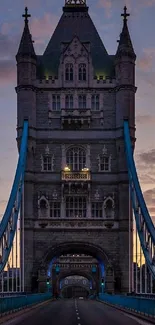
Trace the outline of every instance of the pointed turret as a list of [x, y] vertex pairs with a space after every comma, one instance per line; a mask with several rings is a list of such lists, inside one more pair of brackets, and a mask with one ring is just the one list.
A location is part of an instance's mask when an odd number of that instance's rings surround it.
[[134, 122], [135, 124], [135, 94], [136, 90], [135, 83], [135, 63], [136, 57], [130, 36], [127, 23], [127, 17], [131, 15], [127, 13], [127, 9], [125, 5], [124, 9], [124, 13], [120, 15], [123, 17], [123, 28], [121, 33], [117, 51], [115, 57], [115, 72], [117, 85], [116, 90], [117, 91], [116, 96], [116, 108], [117, 112], [116, 123], [118, 128], [123, 126], [124, 118], [128, 118], [130, 126], [135, 127]]
[[33, 43], [28, 24], [28, 18], [32, 15], [28, 14], [28, 9], [26, 6], [25, 10], [25, 14], [21, 15], [25, 18], [25, 24], [24, 29], [16, 57], [17, 63], [17, 85], [16, 89], [17, 95], [17, 103], [18, 127], [21, 127], [25, 118], [29, 120], [29, 126], [35, 127], [36, 123], [36, 98], [35, 87], [36, 75], [37, 57], [34, 50]]
[[136, 59], [136, 56], [133, 47], [129, 32], [127, 22], [127, 17], [131, 15], [127, 13], [127, 8], [125, 5], [124, 9], [124, 13], [120, 15], [123, 17], [124, 17], [123, 22], [123, 26], [122, 33], [120, 35], [120, 40], [117, 42], [119, 43], [116, 55], [116, 58], [120, 58], [122, 56], [127, 55], [133, 58], [134, 59]]
[[28, 8], [26, 6], [25, 10], [25, 14], [21, 15], [25, 18], [25, 24], [24, 29], [20, 43], [18, 51], [16, 56], [17, 66], [17, 80], [18, 78], [17, 83], [18, 85], [25, 84], [33, 84], [33, 82], [36, 78], [36, 72], [37, 56], [36, 56], [33, 44], [32, 37], [30, 33], [28, 22], [28, 17], [32, 17], [31, 16], [28, 12]]
[[36, 54], [35, 53], [33, 44], [32, 37], [30, 33], [28, 22], [28, 17], [32, 17], [30, 16], [32, 15], [28, 14], [28, 9], [26, 6], [25, 10], [25, 14], [21, 15], [25, 18], [25, 24], [23, 34], [20, 43], [18, 51], [16, 57], [17, 61], [20, 56], [28, 56], [34, 58], [36, 58]]

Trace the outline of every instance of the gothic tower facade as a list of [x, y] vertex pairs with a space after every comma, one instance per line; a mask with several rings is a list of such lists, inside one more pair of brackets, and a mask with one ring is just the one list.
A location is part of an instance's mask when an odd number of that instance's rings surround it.
[[[25, 271], [25, 291], [32, 291], [32, 278], [38, 279], [39, 291], [46, 291], [46, 277], [52, 266], [52, 261], [62, 255], [75, 253], [90, 255], [97, 260], [100, 266], [104, 265], [105, 288], [107, 292], [121, 291], [128, 292], [130, 279], [132, 255], [132, 225], [129, 221], [130, 215], [128, 172], [126, 162], [123, 132], [123, 122], [126, 117], [129, 121], [133, 145], [135, 134], [135, 62], [136, 58], [128, 30], [126, 8], [123, 15], [124, 21], [116, 55], [109, 55], [90, 17], [86, 1], [67, 0], [63, 8], [63, 13], [43, 55], [36, 55], [28, 23], [28, 13], [26, 7], [25, 18], [25, 25], [17, 56], [17, 120], [18, 140], [19, 146], [24, 118], [29, 120], [29, 134], [27, 160], [24, 190], [24, 249]], [[100, 277], [104, 275], [100, 268]]]

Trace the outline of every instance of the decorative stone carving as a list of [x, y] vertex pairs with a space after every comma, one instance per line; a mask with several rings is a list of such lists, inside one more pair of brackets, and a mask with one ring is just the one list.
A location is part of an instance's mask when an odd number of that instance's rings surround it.
[[102, 150], [102, 154], [104, 155], [107, 155], [108, 153], [108, 151], [105, 145], [104, 146]]
[[99, 200], [100, 199], [100, 195], [98, 189], [97, 189], [94, 196], [95, 200]]
[[57, 200], [58, 196], [57, 191], [55, 189], [52, 195], [53, 199], [56, 200]]
[[48, 155], [50, 154], [49, 146], [47, 145], [45, 149], [45, 154]]

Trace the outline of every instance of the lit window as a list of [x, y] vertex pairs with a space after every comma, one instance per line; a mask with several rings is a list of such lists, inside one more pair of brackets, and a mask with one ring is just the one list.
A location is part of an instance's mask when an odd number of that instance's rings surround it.
[[73, 81], [73, 64], [68, 63], [68, 64], [65, 65], [65, 80], [68, 81]]
[[60, 96], [61, 95], [52, 95], [52, 110], [55, 111], [59, 111], [61, 109]]
[[86, 81], [86, 64], [80, 64], [79, 67], [79, 81]]
[[93, 203], [92, 204], [92, 218], [102, 218], [102, 202], [95, 202]]
[[66, 217], [69, 218], [86, 218], [87, 205], [86, 198], [86, 197], [76, 197], [71, 196], [73, 197], [66, 197]]
[[53, 218], [60, 218], [61, 214], [60, 206], [60, 202], [52, 202], [51, 204], [50, 213], [50, 217]]
[[68, 167], [73, 171], [80, 171], [84, 168], [86, 167], [86, 153], [84, 149], [77, 147], [73, 147], [68, 150], [66, 156], [66, 162]]
[[53, 158], [50, 156], [43, 156], [42, 159], [42, 170], [45, 171], [52, 171], [53, 167]]
[[99, 99], [99, 95], [92, 95], [91, 104], [92, 111], [93, 110], [99, 110], [100, 109], [100, 105], [99, 101], [100, 103]]
[[87, 104], [86, 101], [86, 95], [79, 95], [78, 99], [79, 109], [86, 109]]
[[65, 100], [65, 108], [68, 109], [73, 109], [73, 95], [66, 95]]

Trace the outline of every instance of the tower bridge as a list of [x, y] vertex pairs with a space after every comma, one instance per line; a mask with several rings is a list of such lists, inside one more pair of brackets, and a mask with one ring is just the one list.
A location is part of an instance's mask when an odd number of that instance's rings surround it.
[[[69, 325], [69, 316], [74, 324], [73, 309], [77, 312], [77, 301], [65, 301], [51, 302], [50, 298], [61, 297], [66, 280], [71, 289], [66, 289], [64, 297], [74, 297], [79, 277], [88, 279], [82, 284], [90, 295], [94, 294], [92, 298], [138, 312], [143, 314], [154, 315], [154, 310], [152, 306], [155, 274], [155, 229], [144, 200], [137, 175], [134, 159], [135, 137], [135, 95], [137, 89], [135, 83], [135, 67], [136, 57], [130, 36], [127, 21], [129, 14], [124, 6], [122, 30], [115, 55], [109, 55], [91, 19], [86, 1], [66, 0], [61, 17], [42, 56], [36, 54], [29, 26], [30, 15], [25, 7], [23, 33], [16, 56], [17, 66], [17, 141], [19, 156], [16, 174], [7, 207], [0, 225], [0, 289], [2, 295], [16, 295], [17, 306], [12, 302], [11, 309], [50, 299], [51, 313], [47, 310], [47, 318], [51, 317], [55, 323]], [[132, 321], [113, 309], [104, 305], [98, 309], [99, 301], [78, 302], [82, 320], [80, 325], [88, 323], [87, 305], [89, 309], [89, 324], [101, 324], [100, 320], [104, 318], [107, 312], [112, 322], [114, 313], [120, 325]], [[140, 261], [133, 262], [133, 220], [136, 220], [136, 257], [140, 250]], [[1, 301], [0, 314], [9, 307]], [[147, 294], [151, 295], [152, 300], [147, 300]], [[127, 295], [136, 294], [131, 299]], [[61, 309], [63, 317], [58, 316]], [[35, 314], [34, 324], [38, 319]], [[133, 325], [138, 323], [132, 319]], [[138, 295], [144, 295], [142, 300]], [[59, 319], [54, 319], [56, 313]], [[22, 293], [23, 299], [19, 298]]]

